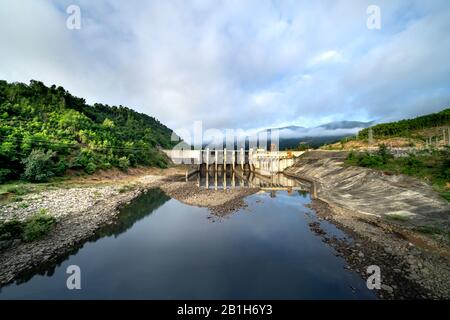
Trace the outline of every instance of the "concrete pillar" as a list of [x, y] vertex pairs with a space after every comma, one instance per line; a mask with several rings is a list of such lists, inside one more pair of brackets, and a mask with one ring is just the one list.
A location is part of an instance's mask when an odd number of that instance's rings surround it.
[[214, 175], [215, 173], [214, 180], [215, 178], [214, 184], [216, 192], [218, 189], [218, 177], [217, 166], [216, 164], [216, 169]]
[[206, 150], [206, 172], [210, 171], [209, 170], [209, 161], [210, 151], [208, 147]]
[[227, 151], [225, 147], [223, 150], [223, 165], [225, 174], [226, 176], [226, 172], [227, 156]]
[[254, 170], [253, 169], [253, 148], [250, 148], [249, 151], [249, 161], [250, 171]]
[[234, 169], [231, 174], [232, 174], [232, 180], [231, 185], [234, 190], [235, 186], [235, 174]]
[[209, 172], [206, 172], [206, 178], [205, 181], [206, 179], [205, 184], [206, 189], [209, 189]]
[[197, 187], [200, 187], [200, 170], [197, 177]]
[[234, 173], [235, 167], [235, 150], [233, 150], [232, 153], [232, 170]]
[[215, 171], [217, 174], [218, 164], [218, 151], [219, 150], [215, 149]]
[[227, 178], [226, 169], [223, 175], [223, 186], [225, 192], [227, 188]]
[[244, 165], [245, 157], [244, 150], [242, 147], [240, 150], [240, 160], [242, 172], [244, 169]]

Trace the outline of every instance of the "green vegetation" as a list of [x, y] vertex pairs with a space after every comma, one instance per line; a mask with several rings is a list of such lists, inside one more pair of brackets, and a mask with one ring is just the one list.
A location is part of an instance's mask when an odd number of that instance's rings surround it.
[[308, 143], [306, 143], [300, 142], [296, 149], [296, 150], [301, 151], [305, 151], [312, 148], [311, 147]]
[[119, 188], [118, 192], [120, 193], [124, 193], [135, 189], [136, 187], [136, 185], [132, 184], [128, 184], [126, 185], [125, 185], [120, 188]]
[[436, 226], [426, 225], [424, 226], [420, 226], [415, 228], [415, 230], [421, 233], [426, 234], [438, 239], [442, 239], [445, 243], [450, 244], [450, 234], [449, 229], [450, 225], [444, 226]]
[[390, 153], [386, 145], [381, 145], [377, 153], [362, 153], [350, 152], [346, 160], [346, 164], [366, 167], [383, 170], [383, 171], [395, 174], [403, 174], [419, 178], [431, 184], [437, 192], [441, 194], [446, 199], [450, 202], [450, 189], [447, 187], [450, 180], [450, 148], [439, 150], [425, 150], [410, 154], [406, 156], [394, 158]]
[[46, 235], [52, 229], [56, 222], [56, 219], [52, 216], [48, 215], [46, 209], [41, 209], [38, 214], [33, 216], [25, 222], [23, 229], [23, 233], [22, 237], [25, 242], [29, 242], [34, 241]]
[[[395, 122], [380, 124], [371, 127], [373, 131], [373, 136], [377, 138], [396, 137], [412, 137], [418, 130], [442, 126], [450, 125], [450, 107], [440, 112], [418, 117], [413, 119], [402, 120]], [[369, 127], [360, 131], [358, 135], [358, 139], [368, 139], [369, 131]]]
[[56, 223], [56, 219], [48, 214], [46, 209], [41, 209], [39, 212], [24, 221], [15, 220], [11, 220], [6, 222], [0, 222], [0, 241], [20, 239], [26, 242], [31, 242], [39, 239], [48, 234], [53, 227]]
[[29, 85], [18, 83], [9, 83], [0, 80], [0, 183], [10, 180], [21, 178], [36, 182], [45, 181], [52, 177], [63, 176], [68, 169], [82, 171], [91, 174], [100, 169], [119, 168], [123, 170], [137, 165], [167, 167], [167, 160], [158, 148], [169, 148], [174, 145], [171, 141], [172, 131], [155, 119], [122, 106], [117, 107], [100, 104], [87, 105], [84, 99], [73, 96], [63, 88], [54, 86], [47, 87], [41, 82], [32, 80]]
[[28, 193], [28, 189], [26, 188], [22, 185], [11, 185], [13, 186], [6, 185], [6, 192], [15, 194], [16, 195], [21, 196], [19, 195], [24, 195]]
[[[30, 193], [47, 190], [51, 189], [57, 183], [55, 182], [38, 184], [28, 183], [24, 181], [10, 181], [12, 182], [5, 183], [0, 185], [0, 196], [10, 195], [15, 198], [23, 196]], [[61, 184], [61, 186], [65, 186], [65, 184]]]
[[56, 155], [56, 152], [52, 152], [51, 150], [47, 150], [47, 152], [41, 149], [33, 149], [28, 157], [21, 161], [25, 166], [23, 176], [26, 180], [36, 182], [40, 182], [47, 181], [50, 177], [54, 176], [54, 168], [55, 166], [52, 160]]

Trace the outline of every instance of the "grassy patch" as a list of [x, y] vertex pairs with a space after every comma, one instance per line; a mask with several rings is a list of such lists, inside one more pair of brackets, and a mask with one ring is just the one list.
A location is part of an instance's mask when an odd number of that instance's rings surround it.
[[14, 202], [22, 202], [24, 200], [23, 197], [18, 196], [14, 196], [10, 199]]
[[123, 193], [134, 190], [136, 187], [135, 185], [131, 184], [126, 184], [128, 185], [121, 186], [118, 191], [119, 193]]
[[450, 243], [450, 233], [447, 228], [446, 230], [441, 227], [426, 225], [424, 226], [416, 227], [414, 230], [427, 235], [435, 237], [437, 236], [441, 238], [441, 239], [444, 238], [445, 243]]
[[0, 184], [0, 199], [2, 199], [2, 202], [20, 202], [23, 200], [23, 196], [29, 194], [52, 190], [60, 188], [69, 188], [75, 185], [67, 181], [67, 179], [63, 179], [58, 177], [53, 179], [49, 182], [45, 183], [31, 183], [23, 181], [15, 181], [3, 184]]
[[26, 242], [31, 242], [39, 239], [43, 237], [49, 233], [53, 228], [56, 223], [56, 219], [52, 216], [48, 214], [46, 209], [41, 209], [39, 212], [24, 221], [14, 220], [16, 219], [5, 222], [0, 222], [0, 240], [9, 240], [18, 239], [22, 240]]
[[6, 191], [9, 193], [14, 193], [12, 194], [18, 195], [18, 196], [27, 194], [29, 191], [30, 190], [23, 185], [13, 185], [8, 187], [7, 187]]

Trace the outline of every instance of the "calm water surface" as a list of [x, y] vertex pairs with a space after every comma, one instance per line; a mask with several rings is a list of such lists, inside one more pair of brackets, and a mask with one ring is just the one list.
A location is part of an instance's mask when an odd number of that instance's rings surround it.
[[[306, 299], [372, 299], [376, 297], [366, 288], [365, 281], [357, 274], [343, 268], [346, 264], [343, 258], [335, 256], [335, 251], [310, 230], [308, 223], [317, 220], [313, 211], [304, 206], [310, 202], [308, 193], [301, 191], [283, 191], [261, 192], [245, 199], [249, 206], [225, 217], [213, 217], [206, 209], [189, 206], [167, 197], [158, 188], [137, 199], [123, 212], [117, 225], [101, 230], [96, 238], [75, 251], [57, 266], [48, 266], [12, 284], [0, 289], [0, 299], [20, 298], [25, 299], [153, 299], [275, 299], [279, 298]], [[78, 265], [81, 269], [81, 290], [67, 290], [66, 285], [67, 276], [66, 270], [69, 265]], [[345, 237], [343, 233], [327, 222], [321, 221], [321, 226], [330, 235]]]

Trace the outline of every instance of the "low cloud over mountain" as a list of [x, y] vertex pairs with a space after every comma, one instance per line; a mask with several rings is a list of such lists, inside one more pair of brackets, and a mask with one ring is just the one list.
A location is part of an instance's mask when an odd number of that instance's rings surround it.
[[319, 137], [340, 137], [348, 135], [352, 135], [356, 134], [360, 130], [366, 128], [370, 126], [375, 122], [371, 121], [367, 122], [353, 121], [337, 121], [324, 124], [316, 127], [308, 128], [300, 126], [289, 126], [278, 128], [268, 129], [264, 131], [269, 131], [278, 130], [279, 134], [279, 137], [283, 139], [292, 138]]

